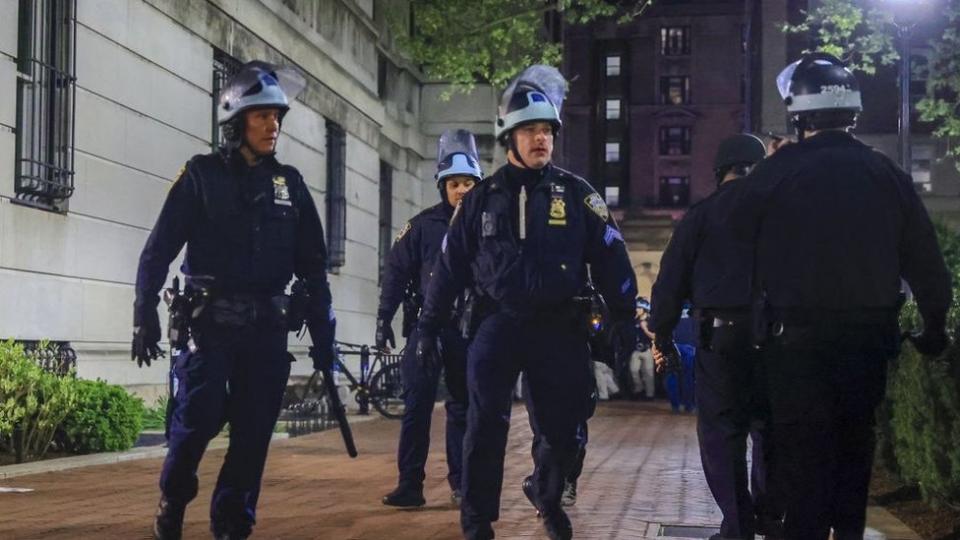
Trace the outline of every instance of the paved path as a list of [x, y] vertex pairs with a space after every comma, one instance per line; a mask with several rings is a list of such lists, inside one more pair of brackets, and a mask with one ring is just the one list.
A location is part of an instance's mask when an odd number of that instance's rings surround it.
[[[449, 502], [449, 491], [445, 478], [441, 408], [434, 416], [434, 450], [428, 464], [425, 508], [410, 512], [383, 507], [378, 500], [395, 484], [395, 453], [399, 422], [378, 420], [356, 425], [355, 434], [361, 457], [352, 461], [345, 456], [337, 430], [275, 442], [271, 448], [259, 512], [260, 517], [253, 538], [345, 540], [458, 540], [458, 513]], [[673, 415], [659, 405], [617, 402], [602, 405], [590, 425], [590, 441], [577, 505], [570, 513], [578, 539], [605, 540], [660, 538], [661, 525], [716, 526], [721, 518], [704, 483], [699, 461], [693, 416]], [[26, 493], [0, 493], [0, 539], [149, 539], [149, 528], [158, 495], [156, 483], [161, 460], [154, 458], [10, 478], [0, 482], [5, 487], [34, 489]], [[501, 520], [495, 526], [499, 539], [545, 539], [529, 505], [520, 490], [520, 482], [532, 467], [529, 451], [531, 437], [524, 409], [515, 407], [508, 447]], [[224, 450], [209, 451], [200, 469], [200, 495], [187, 512], [185, 538], [206, 538], [210, 495]], [[870, 520], [888, 534], [875, 533], [870, 538], [917, 539], [888, 513], [873, 511]], [[700, 530], [691, 530], [681, 538], [695, 538]]]

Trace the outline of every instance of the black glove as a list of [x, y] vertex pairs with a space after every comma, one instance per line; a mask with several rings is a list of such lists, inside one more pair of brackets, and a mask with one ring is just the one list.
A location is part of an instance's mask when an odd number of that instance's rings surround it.
[[388, 350], [388, 342], [389, 344], [389, 348], [396, 348], [394, 333], [391, 326], [390, 321], [383, 318], [378, 319], [376, 324], [375, 345], [377, 349], [384, 350]]
[[154, 307], [135, 311], [133, 336], [131, 354], [131, 360], [136, 361], [139, 368], [145, 364], [149, 367], [154, 359], [165, 356], [165, 352], [158, 346], [161, 338], [161, 331], [158, 313]]
[[438, 338], [434, 336], [421, 333], [418, 338], [416, 352], [417, 360], [421, 368], [426, 370], [433, 369], [439, 365], [440, 361], [440, 356], [441, 350]]
[[[658, 336], [654, 343], [655, 347], [663, 357], [665, 361], [656, 363], [656, 371], [659, 373], [679, 373], [681, 370], [681, 363], [679, 350], [672, 338], [661, 338]], [[658, 355], [655, 352], [655, 357]]]

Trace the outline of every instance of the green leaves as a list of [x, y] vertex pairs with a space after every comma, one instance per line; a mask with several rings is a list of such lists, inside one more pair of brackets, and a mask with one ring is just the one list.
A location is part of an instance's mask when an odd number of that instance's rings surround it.
[[814, 33], [816, 49], [833, 55], [845, 61], [851, 69], [873, 75], [877, 65], [889, 65], [900, 59], [893, 40], [893, 19], [891, 15], [875, 8], [865, 10], [859, 6], [857, 0], [823, 0], [813, 12], [803, 12], [806, 18], [799, 25], [784, 24], [783, 31], [787, 33], [799, 34]]
[[413, 30], [408, 32], [400, 30], [407, 22], [399, 13], [394, 16], [392, 25], [400, 46], [430, 78], [451, 82], [458, 91], [468, 92], [478, 83], [487, 83], [499, 88], [505, 87], [513, 76], [529, 65], [536, 63], [558, 65], [562, 57], [561, 45], [551, 41], [544, 23], [548, 15], [560, 14], [568, 23], [584, 24], [602, 17], [620, 16], [619, 21], [624, 22], [638, 16], [652, 4], [654, 0], [642, 0], [611, 2], [607, 0], [412, 0]]
[[56, 444], [64, 451], [80, 454], [125, 450], [131, 448], [137, 440], [143, 425], [144, 407], [142, 400], [127, 393], [121, 386], [109, 384], [104, 381], [74, 380], [73, 385], [77, 395], [77, 404], [64, 419], [56, 433]]
[[921, 120], [935, 124], [934, 135], [946, 142], [947, 148], [945, 157], [953, 159], [955, 167], [960, 171], [960, 97], [960, 23], [960, 0], [952, 0], [944, 15], [948, 21], [947, 28], [941, 38], [931, 42], [932, 52], [928, 66], [927, 94], [917, 105]]

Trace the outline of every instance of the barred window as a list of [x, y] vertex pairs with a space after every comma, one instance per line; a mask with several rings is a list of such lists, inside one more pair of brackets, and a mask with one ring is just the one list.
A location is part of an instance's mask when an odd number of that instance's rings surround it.
[[212, 90], [211, 94], [212, 98], [212, 119], [211, 146], [215, 151], [223, 142], [221, 139], [220, 127], [218, 121], [218, 111], [220, 92], [228, 79], [239, 71], [242, 66], [241, 62], [221, 49], [213, 47], [213, 71]]
[[661, 36], [660, 51], [663, 56], [672, 56], [689, 55], [691, 51], [690, 40], [690, 26], [675, 26], [673, 27], [661, 27]]
[[690, 103], [690, 78], [687, 76], [666, 76], [660, 78], [660, 84], [661, 104], [668, 105], [680, 105]]
[[379, 204], [379, 276], [378, 281], [382, 279], [383, 273], [392, 243], [392, 189], [393, 169], [389, 164], [381, 160], [380, 165]]
[[19, 0], [17, 68], [18, 72], [16, 101], [17, 109], [15, 161], [17, 165], [15, 184], [16, 202], [58, 212], [67, 212], [68, 200], [74, 190], [76, 24], [76, 0]]
[[345, 264], [346, 236], [346, 158], [345, 154], [346, 144], [345, 132], [339, 124], [328, 120], [326, 124], [327, 137], [326, 142], [327, 159], [326, 212], [326, 226], [328, 257], [328, 269], [334, 271]]
[[691, 150], [691, 128], [687, 126], [661, 126], [659, 132], [659, 153], [663, 156], [689, 155]]

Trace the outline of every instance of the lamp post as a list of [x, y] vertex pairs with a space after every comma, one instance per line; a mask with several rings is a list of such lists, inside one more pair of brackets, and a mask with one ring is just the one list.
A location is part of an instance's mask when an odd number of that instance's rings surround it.
[[899, 76], [900, 88], [899, 134], [898, 138], [900, 165], [908, 174], [912, 174], [912, 154], [910, 141], [911, 135], [910, 87], [911, 77], [911, 34], [917, 23], [917, 13], [927, 1], [921, 0], [885, 0], [890, 7], [893, 14], [893, 21], [897, 30], [898, 48], [900, 56]]

